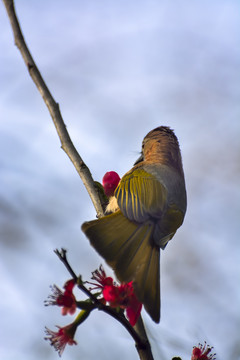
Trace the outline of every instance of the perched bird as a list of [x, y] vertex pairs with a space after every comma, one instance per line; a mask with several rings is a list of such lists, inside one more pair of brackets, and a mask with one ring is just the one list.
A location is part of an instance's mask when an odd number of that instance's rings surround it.
[[148, 133], [143, 140], [141, 155], [135, 163], [133, 168], [122, 177], [114, 193], [115, 194], [106, 210], [111, 211], [111, 205], [114, 212], [99, 219], [84, 223], [81, 228], [88, 238], [91, 244], [113, 269], [119, 281], [124, 282], [133, 281], [134, 290], [139, 301], [144, 304], [146, 310], [154, 321], [158, 323], [160, 319], [160, 250], [165, 248], [183, 222], [186, 210], [186, 195], [184, 175], [180, 150], [177, 138], [172, 130], [165, 126], [160, 126]]

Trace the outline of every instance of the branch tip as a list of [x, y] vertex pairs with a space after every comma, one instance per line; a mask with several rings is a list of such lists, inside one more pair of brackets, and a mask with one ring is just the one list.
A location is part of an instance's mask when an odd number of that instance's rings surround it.
[[54, 252], [60, 259], [62, 261], [68, 260], [67, 259], [66, 255], [67, 251], [67, 250], [63, 248], [60, 249], [62, 250], [55, 249]]

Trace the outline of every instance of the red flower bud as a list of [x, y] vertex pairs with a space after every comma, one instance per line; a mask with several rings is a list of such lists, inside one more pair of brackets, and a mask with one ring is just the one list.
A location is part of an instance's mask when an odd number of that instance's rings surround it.
[[120, 179], [119, 175], [115, 172], [114, 171], [110, 171], [105, 174], [102, 180], [103, 187], [105, 192], [106, 196], [111, 197], [109, 196], [113, 196], [115, 190], [119, 183]]

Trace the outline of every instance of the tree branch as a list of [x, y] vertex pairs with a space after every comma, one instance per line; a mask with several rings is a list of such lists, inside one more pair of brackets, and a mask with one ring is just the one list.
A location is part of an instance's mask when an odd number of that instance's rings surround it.
[[[15, 43], [21, 54], [28, 69], [30, 75], [41, 95], [49, 111], [61, 142], [61, 146], [72, 162], [89, 194], [97, 213], [97, 217], [103, 217], [103, 208], [94, 184], [92, 176], [88, 168], [77, 151], [72, 142], [65, 125], [58, 105], [55, 101], [40, 73], [26, 44], [17, 18], [13, 0], [3, 0], [11, 25], [13, 31]], [[138, 343], [135, 338], [136, 347], [141, 360], [153, 360], [151, 349], [144, 327], [141, 316], [135, 326], [135, 332], [142, 338], [142, 342]], [[143, 342], [146, 346], [142, 347]]]
[[49, 111], [58, 134], [61, 144], [61, 146], [72, 162], [89, 194], [97, 213], [97, 217], [103, 216], [103, 211], [101, 203], [94, 185], [94, 182], [91, 173], [74, 146], [69, 135], [65, 125], [59, 108], [59, 104], [55, 102], [55, 101], [40, 73], [26, 44], [17, 18], [14, 6], [14, 0], [3, 0], [10, 21], [14, 36], [15, 44], [18, 48], [28, 69], [30, 75], [41, 95]]

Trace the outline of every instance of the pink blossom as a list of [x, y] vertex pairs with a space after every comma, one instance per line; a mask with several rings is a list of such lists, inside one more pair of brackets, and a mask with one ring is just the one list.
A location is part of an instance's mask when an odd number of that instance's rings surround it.
[[70, 345], [75, 345], [78, 343], [73, 339], [76, 331], [76, 325], [73, 323], [67, 326], [63, 327], [56, 326], [60, 329], [56, 332], [55, 332], [47, 328], [45, 328], [45, 332], [47, 336], [46, 335], [45, 340], [49, 340], [51, 345], [52, 346], [53, 346], [60, 356], [61, 356], [67, 344]]
[[64, 292], [55, 285], [54, 284], [51, 288], [52, 290], [52, 294], [48, 296], [48, 300], [44, 301], [46, 306], [51, 305], [56, 305], [62, 307], [61, 311], [63, 316], [68, 314], [72, 315], [75, 313], [76, 309], [76, 300], [74, 295], [72, 291], [73, 291], [73, 287], [75, 286], [75, 282], [72, 278], [71, 280], [67, 281], [64, 286]]
[[204, 345], [200, 344], [197, 346], [193, 348], [192, 353], [191, 360], [212, 360], [216, 359], [215, 356], [217, 354], [210, 354], [213, 348], [214, 347], [209, 347], [206, 343], [205, 341]]

